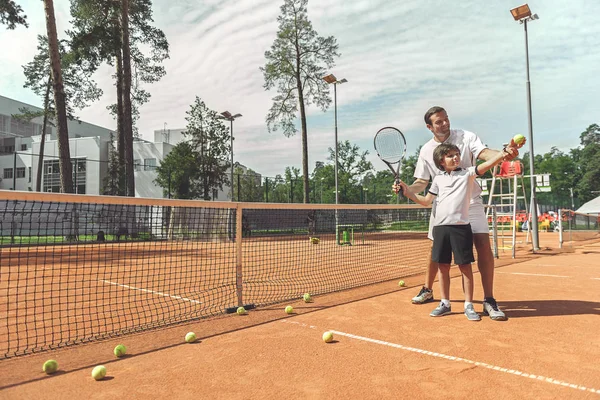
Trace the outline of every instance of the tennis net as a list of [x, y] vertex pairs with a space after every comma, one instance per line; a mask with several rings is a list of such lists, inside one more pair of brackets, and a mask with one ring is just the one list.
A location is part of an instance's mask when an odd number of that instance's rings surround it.
[[157, 328], [234, 311], [238, 306], [257, 307], [299, 298], [306, 292], [318, 295], [422, 273], [428, 260], [430, 242], [426, 239], [430, 209], [412, 205], [348, 205], [235, 203], [18, 192], [4, 192], [0, 205], [0, 359]]
[[561, 249], [565, 244], [572, 246], [574, 242], [597, 239], [600, 238], [600, 218], [598, 214], [592, 214], [580, 213], [572, 210], [564, 209], [560, 209], [559, 214], [557, 228], [559, 232], [559, 241]]

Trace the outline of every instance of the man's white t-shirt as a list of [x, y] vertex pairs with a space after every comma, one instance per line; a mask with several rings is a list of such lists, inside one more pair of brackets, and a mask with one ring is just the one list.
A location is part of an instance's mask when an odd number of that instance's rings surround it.
[[465, 225], [470, 223], [469, 212], [470, 203], [466, 200], [470, 199], [474, 186], [474, 181], [476, 176], [476, 167], [470, 167], [466, 169], [457, 169], [449, 173], [445, 172], [434, 177], [429, 192], [437, 196], [435, 200], [436, 206], [432, 212], [433, 216], [433, 225], [437, 226], [442, 225]]
[[[476, 165], [476, 161], [481, 151], [487, 148], [478, 136], [472, 132], [459, 129], [451, 129], [450, 134], [444, 143], [454, 144], [459, 148], [461, 157], [460, 168], [466, 169]], [[414, 178], [428, 181], [438, 175], [444, 173], [435, 164], [433, 158], [433, 153], [436, 147], [442, 143], [435, 141], [433, 138], [421, 148], [415, 170], [414, 174]], [[471, 203], [474, 199], [481, 202], [481, 187], [476, 183], [474, 183], [471, 198]]]

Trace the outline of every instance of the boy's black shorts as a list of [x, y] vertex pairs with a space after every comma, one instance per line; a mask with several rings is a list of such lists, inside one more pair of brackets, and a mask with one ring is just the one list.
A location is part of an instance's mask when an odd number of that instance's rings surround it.
[[454, 254], [454, 263], [458, 265], [471, 263], [475, 261], [473, 251], [473, 235], [470, 224], [464, 225], [442, 225], [434, 226], [433, 231], [433, 244], [431, 257], [432, 261], [444, 264], [450, 264], [452, 260], [452, 254]]

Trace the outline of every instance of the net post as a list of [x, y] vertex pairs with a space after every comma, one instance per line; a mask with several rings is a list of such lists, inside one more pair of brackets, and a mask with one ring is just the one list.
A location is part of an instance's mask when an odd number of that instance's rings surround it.
[[238, 308], [243, 306], [243, 276], [242, 253], [242, 206], [239, 201], [236, 206], [236, 229], [235, 233], [236, 253], [236, 291], [238, 304]]
[[562, 221], [563, 211], [564, 210], [560, 209], [558, 211], [558, 216], [559, 236], [559, 248], [562, 249], [563, 247], [563, 230]]

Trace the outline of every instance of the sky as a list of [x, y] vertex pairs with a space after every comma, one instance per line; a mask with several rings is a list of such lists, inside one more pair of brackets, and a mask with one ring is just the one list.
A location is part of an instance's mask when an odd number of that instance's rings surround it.
[[[528, 137], [525, 36], [523, 26], [513, 20], [509, 10], [523, 4], [517, 0], [477, 1], [411, 0], [309, 0], [308, 16], [320, 36], [335, 36], [341, 55], [330, 72], [349, 81], [337, 87], [338, 140], [357, 144], [378, 171], [386, 168], [373, 150], [373, 137], [380, 127], [395, 126], [405, 134], [410, 154], [432, 137], [423, 120], [424, 112], [433, 105], [443, 106], [448, 112], [452, 127], [473, 131], [491, 148], [498, 148], [518, 132]], [[142, 107], [138, 128], [143, 139], [153, 140], [153, 130], [185, 128], [187, 112], [197, 95], [213, 110], [243, 114], [234, 123], [234, 159], [267, 177], [282, 174], [287, 166], [301, 168], [301, 136], [285, 137], [281, 131], [268, 132], [265, 119], [276, 92], [263, 90], [264, 78], [259, 68], [266, 63], [264, 54], [272, 45], [278, 29], [277, 18], [284, 0], [153, 0], [154, 25], [163, 30], [170, 44], [170, 58], [163, 63], [168, 74], [159, 82], [145, 86], [153, 97]], [[589, 125], [600, 122], [600, 23], [600, 0], [530, 0], [528, 5], [540, 18], [527, 24], [528, 32], [534, 154], [544, 154], [554, 147], [566, 152], [579, 145], [579, 136]], [[39, 0], [17, 0], [28, 16], [30, 28], [18, 27], [14, 32], [0, 26], [0, 95], [41, 107], [42, 100], [23, 86], [22, 66], [31, 61], [36, 51], [36, 35], [45, 33], [43, 5]], [[319, 160], [327, 163], [330, 148], [334, 148], [334, 103], [326, 113], [315, 107], [308, 107], [309, 172]], [[82, 120], [110, 129], [117, 127], [106, 108], [116, 97], [112, 79], [112, 68], [104, 66], [93, 77], [105, 93], [100, 100], [77, 114]], [[69, 25], [69, 1], [54, 1], [60, 39]]]

